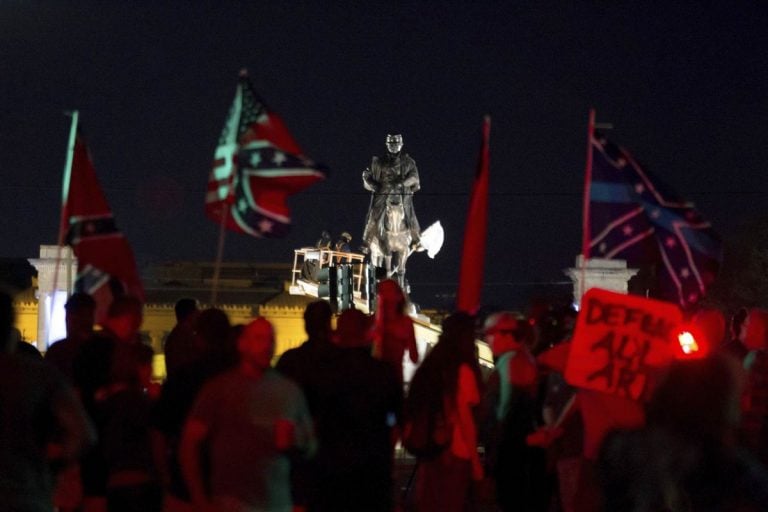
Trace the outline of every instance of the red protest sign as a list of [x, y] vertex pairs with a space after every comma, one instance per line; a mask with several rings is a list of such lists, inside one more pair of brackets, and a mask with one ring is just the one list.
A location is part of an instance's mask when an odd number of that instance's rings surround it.
[[573, 386], [600, 391], [636, 400], [640, 399], [646, 389], [652, 370], [669, 363], [673, 356], [673, 351], [682, 322], [682, 313], [676, 305], [669, 303], [597, 289], [590, 289], [583, 297], [566, 367], [565, 378]]

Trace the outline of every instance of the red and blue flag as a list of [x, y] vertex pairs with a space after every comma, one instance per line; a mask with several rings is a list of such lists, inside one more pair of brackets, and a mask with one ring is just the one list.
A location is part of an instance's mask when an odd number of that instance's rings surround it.
[[207, 188], [206, 201], [206, 215], [217, 222], [223, 222], [228, 229], [257, 237], [278, 238], [283, 237], [289, 232], [291, 217], [287, 202], [288, 196], [299, 192], [327, 176], [327, 168], [306, 157], [288, 131], [280, 117], [269, 109], [264, 102], [255, 92], [246, 72], [241, 72], [236, 94], [217, 146]]
[[78, 130], [72, 158], [71, 175], [65, 184], [62, 213], [62, 221], [66, 243], [71, 246], [78, 262], [78, 270], [74, 290], [92, 295], [96, 302], [96, 322], [101, 323], [106, 317], [107, 310], [114, 298], [128, 294], [144, 300], [144, 291], [131, 247], [123, 234], [117, 227], [110, 207], [102, 190], [82, 134]]
[[722, 258], [722, 245], [719, 237], [710, 224], [695, 208], [693, 203], [681, 198], [660, 180], [638, 164], [628, 152], [607, 140], [603, 134], [596, 132], [591, 136], [592, 169], [589, 187], [589, 247], [587, 256], [610, 259], [625, 259], [630, 266], [656, 264], [660, 298], [688, 307], [697, 303], [704, 295], [708, 287], [715, 280]]

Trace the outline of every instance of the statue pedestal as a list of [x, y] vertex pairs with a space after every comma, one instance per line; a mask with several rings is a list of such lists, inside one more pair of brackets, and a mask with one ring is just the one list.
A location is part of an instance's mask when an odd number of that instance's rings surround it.
[[38, 270], [38, 289], [36, 293], [38, 301], [38, 329], [36, 347], [43, 353], [51, 343], [66, 336], [66, 329], [64, 317], [64, 306], [73, 288], [77, 272], [77, 261], [72, 252], [71, 248], [67, 246], [60, 247], [55, 245], [40, 245], [40, 258], [27, 260]]
[[582, 266], [583, 258], [581, 254], [576, 257], [575, 267], [567, 269], [563, 272], [574, 282], [574, 304], [578, 307], [584, 293], [591, 288], [599, 288], [626, 294], [628, 290], [628, 283], [631, 278], [638, 273], [639, 269], [629, 269], [625, 260], [613, 260], [596, 258], [587, 260], [586, 266]]

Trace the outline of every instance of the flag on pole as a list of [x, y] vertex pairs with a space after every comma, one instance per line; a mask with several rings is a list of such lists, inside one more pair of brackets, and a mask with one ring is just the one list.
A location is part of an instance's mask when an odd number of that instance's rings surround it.
[[114, 298], [126, 294], [135, 296], [144, 301], [144, 291], [137, 270], [133, 253], [127, 240], [118, 229], [97, 177], [82, 134], [78, 131], [73, 151], [71, 172], [63, 193], [62, 224], [66, 230], [65, 242], [71, 246], [78, 261], [78, 269], [74, 290], [92, 295], [97, 302], [96, 321], [100, 323], [104, 320], [108, 308]]
[[676, 303], [685, 308], [698, 302], [716, 277], [722, 258], [721, 241], [709, 222], [695, 209], [692, 203], [681, 198], [658, 179], [638, 164], [628, 152], [610, 142], [600, 132], [594, 132], [590, 139], [592, 163], [591, 181], [589, 185], [589, 243], [587, 256], [610, 259], [625, 259], [629, 265], [657, 264], [661, 299]]
[[485, 115], [481, 132], [481, 148], [471, 196], [465, 229], [456, 306], [457, 310], [464, 311], [472, 314], [476, 313], [480, 306], [484, 267], [488, 211], [489, 167], [490, 152], [489, 151], [490, 117]]
[[210, 174], [206, 197], [206, 215], [236, 232], [249, 234], [256, 237], [278, 238], [287, 235], [291, 220], [286, 198], [327, 177], [327, 168], [305, 157], [278, 115], [271, 111], [254, 91], [246, 72], [242, 71], [235, 97], [216, 148], [213, 167]]

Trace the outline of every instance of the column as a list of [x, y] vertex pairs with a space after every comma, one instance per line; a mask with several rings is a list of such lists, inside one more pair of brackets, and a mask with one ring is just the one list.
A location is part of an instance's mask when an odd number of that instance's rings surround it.
[[36, 294], [38, 301], [38, 330], [35, 342], [38, 349], [44, 352], [51, 343], [66, 336], [66, 329], [64, 319], [64, 305], [73, 288], [77, 272], [77, 261], [72, 252], [70, 247], [66, 246], [60, 248], [55, 245], [40, 245], [40, 258], [27, 260], [38, 270], [38, 288]]
[[574, 285], [574, 304], [578, 306], [584, 293], [591, 288], [599, 288], [624, 294], [628, 293], [628, 283], [631, 278], [638, 273], [639, 269], [629, 269], [625, 260], [614, 260], [594, 258], [588, 259], [586, 267], [582, 269], [582, 255], [577, 255], [575, 266], [564, 271], [571, 279]]

